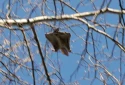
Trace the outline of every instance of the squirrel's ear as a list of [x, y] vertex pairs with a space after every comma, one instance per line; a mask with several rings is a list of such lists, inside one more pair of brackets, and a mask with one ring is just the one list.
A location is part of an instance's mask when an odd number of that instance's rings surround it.
[[49, 34], [45, 34], [46, 38], [47, 38], [54, 48], [54, 49], [56, 53], [59, 49], [59, 43], [57, 38], [54, 33], [47, 33]]
[[54, 34], [55, 33], [59, 32], [59, 28], [58, 28], [54, 30]]

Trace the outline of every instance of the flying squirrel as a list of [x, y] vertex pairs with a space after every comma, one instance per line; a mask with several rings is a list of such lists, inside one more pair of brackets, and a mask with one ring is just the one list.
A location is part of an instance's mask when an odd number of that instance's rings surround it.
[[67, 52], [71, 52], [70, 47], [70, 40], [71, 34], [66, 32], [59, 32], [59, 29], [55, 29], [57, 30], [53, 30], [55, 31], [50, 33], [45, 34], [46, 38], [47, 38], [54, 48], [55, 52], [56, 52], [60, 49], [63, 54], [67, 56], [70, 54]]

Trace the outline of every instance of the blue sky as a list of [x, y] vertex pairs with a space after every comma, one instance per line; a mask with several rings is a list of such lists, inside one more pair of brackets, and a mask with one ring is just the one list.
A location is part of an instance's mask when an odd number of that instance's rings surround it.
[[[64, 21], [67, 25], [59, 21], [51, 22], [47, 22], [53, 24], [53, 23], [57, 23], [53, 26], [59, 27], [61, 32], [62, 31], [71, 33], [71, 37], [70, 46], [72, 51], [69, 55], [68, 57], [64, 55], [59, 51], [54, 53], [50, 47], [53, 48], [51, 44], [49, 43], [45, 37], [45, 33], [51, 32], [52, 28], [48, 26], [41, 23], [40, 23], [34, 27], [37, 31], [38, 38], [39, 38], [42, 50], [44, 56], [48, 57], [51, 59], [46, 58], [47, 66], [49, 72], [57, 72], [49, 65], [53, 62], [56, 69], [59, 70], [60, 68], [60, 72], [64, 82], [67, 84], [68, 83], [75, 82], [79, 81], [79, 85], [90, 85], [91, 82], [92, 84], [92, 79], [94, 79], [94, 75], [95, 71], [93, 66], [90, 66], [86, 63], [92, 64], [90, 61], [91, 57], [87, 53], [84, 57], [83, 55], [85, 61], [81, 61], [80, 67], [79, 67], [78, 71], [75, 72], [73, 76], [72, 75], [73, 73], [77, 68], [81, 58], [82, 52], [84, 51], [85, 47], [86, 34], [87, 29], [88, 29], [86, 25], [79, 22], [75, 20], [66, 20]], [[102, 64], [112, 73], [119, 79], [119, 69], [120, 65], [119, 60], [113, 60], [116, 56], [116, 58], [120, 56], [120, 50], [116, 45], [115, 49], [116, 48], [114, 52], [116, 52], [114, 56], [107, 60], [111, 55], [111, 54], [114, 44], [112, 41], [107, 38], [108, 46], [108, 48], [106, 48], [106, 42], [105, 40], [106, 38], [98, 33], [93, 31], [93, 36], [97, 45], [96, 49], [97, 55], [97, 59], [101, 61], [102, 59]], [[34, 6], [35, 12], [34, 10], [30, 17], [34, 17], [41, 16], [40, 3], [36, 5], [36, 7], [32, 4], [27, 6], [28, 3], [25, 1], [22, 3], [24, 4], [23, 8], [18, 4], [14, 4], [12, 8], [16, 15], [17, 15], [21, 18], [29, 18], [30, 13], [29, 13]], [[117, 24], [118, 22], [118, 16], [114, 14], [106, 13], [98, 16], [97, 21], [100, 23], [104, 24], [105, 22], [111, 24]], [[34, 68], [38, 68], [41, 67], [41, 60], [36, 47], [35, 42], [31, 42], [31, 50], [34, 56], [35, 65], [36, 67]], [[88, 12], [95, 10], [91, 2], [87, 0], [84, 0], [84, 5], [85, 6], [81, 5], [77, 8], [78, 12], [85, 12], [90, 11]], [[28, 71], [24, 70], [23, 71], [19, 71], [18, 75], [22, 76], [23, 78], [31, 83], [32, 83], [32, 78], [29, 77]], [[21, 32], [17, 32], [17, 35], [13, 33], [13, 37], [11, 38], [15, 41], [12, 41], [14, 45], [16, 41], [19, 41], [19, 38], [16, 36], [18, 35], [23, 41]], [[119, 5], [117, 0], [112, 0], [112, 1], [109, 7], [115, 9], [119, 9]], [[115, 28], [107, 27], [106, 29], [106, 33], [113, 37], [114, 33], [116, 29]], [[5, 3], [3, 4], [5, 5], [0, 5], [0, 8], [3, 8], [5, 14], [7, 11], [6, 6], [8, 2], [8, 1], [1, 0], [0, 3], [1, 4]], [[69, 8], [65, 6], [64, 7], [64, 14], [73, 14], [76, 13]], [[95, 0], [94, 3], [97, 9], [100, 9], [101, 4], [104, 0]], [[80, 0], [70, 0], [70, 5], [76, 8]], [[88, 49], [87, 49], [90, 54], [93, 55], [93, 46], [90, 44], [88, 44]], [[91, 85], [103, 85], [103, 83], [99, 81], [101, 80], [95, 79], [93, 84]], [[33, 38], [33, 33], [32, 35], [31, 31], [27, 31], [26, 34], [28, 38], [28, 39]], [[52, 16], [54, 16], [54, 14], [48, 10], [46, 12], [45, 10], [45, 15]], [[59, 2], [57, 2], [57, 12], [60, 13], [60, 9], [61, 9]], [[6, 37], [9, 41], [9, 31], [5, 30]], [[18, 54], [22, 59], [29, 54], [26, 53], [26, 55], [21, 55], [23, 54], [19, 53]], [[52, 9], [54, 9], [53, 4], [53, 3], [47, 5]], [[90, 34], [89, 37], [89, 43], [92, 43], [92, 37]], [[81, 25], [76, 26], [66, 27], [74, 24], [78, 24], [78, 23]], [[99, 73], [103, 72], [103, 71], [100, 67], [98, 71]], [[1, 18], [5, 18], [4, 14], [0, 14]], [[93, 17], [87, 17], [89, 20], [93, 19]], [[55, 79], [59, 79], [53, 75], [52, 77]], [[29, 61], [26, 65], [30, 66], [30, 62]], [[108, 83], [112, 83], [112, 82], [109, 78]], [[39, 75], [36, 72], [36, 79]], [[101, 30], [103, 29], [99, 27], [98, 27], [97, 28]], [[38, 3], [33, 0], [32, 1], [32, 2], [36, 3]], [[0, 37], [3, 40], [5, 37]], [[101, 75], [97, 74], [98, 78]], [[23, 11], [24, 8], [27, 12]], [[28, 28], [28, 25], [24, 27]], [[19, 51], [21, 50], [23, 48], [20, 48]], [[121, 39], [119, 35], [119, 40]], [[124, 68], [123, 70], [122, 68], [123, 72], [124, 74]], [[47, 53], [49, 54], [45, 54], [45, 52]], [[18, 6], [17, 7], [17, 8], [14, 7]], [[58, 72], [57, 75], [59, 75]], [[49, 61], [51, 60], [52, 62]]]

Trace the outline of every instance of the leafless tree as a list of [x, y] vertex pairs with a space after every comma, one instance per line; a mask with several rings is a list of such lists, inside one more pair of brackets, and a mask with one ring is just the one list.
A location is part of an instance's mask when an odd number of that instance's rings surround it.
[[[1, 0], [0, 3], [0, 64], [0, 85], [84, 85], [82, 84], [91, 85], [97, 85], [97, 83], [100, 85], [124, 85], [125, 79], [125, 28], [125, 15], [124, 17], [125, 11], [125, 0]], [[60, 53], [60, 50], [56, 52], [53, 51], [53, 47], [50, 42], [46, 39], [45, 34], [51, 32], [59, 28], [59, 31], [67, 32], [71, 34], [70, 43], [71, 51], [68, 57]], [[71, 66], [65, 69], [65, 65], [66, 61]], [[68, 74], [70, 78], [64, 77]], [[75, 68], [74, 71], [70, 69]], [[73, 65], [70, 63], [74, 63]], [[67, 61], [64, 60], [67, 59]]]

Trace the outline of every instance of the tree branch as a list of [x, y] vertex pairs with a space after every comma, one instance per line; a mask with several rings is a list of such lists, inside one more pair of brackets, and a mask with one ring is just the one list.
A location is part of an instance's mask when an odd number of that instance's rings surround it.
[[88, 22], [81, 18], [74, 17], [74, 19], [75, 19], [82, 22], [88, 26], [88, 27], [101, 34], [107, 37], [115, 43], [121, 50], [125, 52], [125, 47], [117, 41], [111, 37], [111, 36], [106, 33], [102, 31], [97, 29], [97, 28], [92, 25], [91, 26]]
[[77, 13], [69, 15], [65, 15], [53, 16], [40, 16], [32, 18], [26, 19], [0, 19], [0, 26], [5, 27], [12, 25], [16, 25], [16, 26], [20, 24], [26, 25], [25, 24], [35, 23], [43, 21], [47, 21], [62, 20], [73, 19], [73, 17], [80, 17], [78, 18], [83, 17], [90, 16], [103, 13], [108, 13], [106, 12], [117, 14], [123, 14], [121, 13], [125, 14], [125, 10], [120, 10], [109, 8], [103, 8], [103, 9], [95, 11], [89, 12]]
[[38, 39], [37, 34], [33, 25], [34, 24], [30, 24], [32, 30], [34, 35], [34, 39], [35, 39], [37, 44], [38, 50], [40, 54], [43, 66], [44, 67], [45, 73], [47, 77], [47, 79], [49, 83], [49, 85], [51, 85], [51, 81], [47, 68], [44, 60], [44, 56], [43, 56], [40, 44]]

